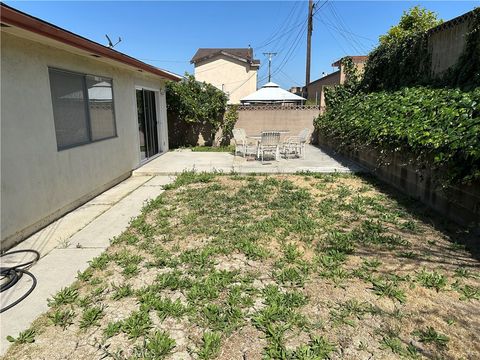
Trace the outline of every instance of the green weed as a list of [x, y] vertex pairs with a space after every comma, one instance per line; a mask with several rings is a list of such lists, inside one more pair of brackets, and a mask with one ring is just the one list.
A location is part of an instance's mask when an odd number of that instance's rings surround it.
[[131, 285], [126, 283], [122, 285], [118, 286], [114, 285], [116, 284], [112, 284], [113, 291], [112, 298], [114, 300], [119, 300], [126, 297], [130, 296], [133, 294], [133, 290], [131, 286]]
[[444, 288], [447, 284], [447, 280], [445, 276], [435, 271], [431, 272], [428, 272], [424, 269], [423, 268], [421, 272], [417, 274], [417, 281], [419, 281], [424, 287], [428, 288], [432, 288], [436, 290], [437, 292]]
[[126, 333], [130, 339], [135, 339], [141, 336], [146, 335], [151, 327], [151, 321], [148, 313], [144, 311], [135, 311], [130, 314], [130, 316], [122, 321], [122, 325], [121, 327], [122, 331]]
[[110, 255], [106, 253], [102, 253], [101, 255], [93, 259], [89, 262], [91, 268], [98, 270], [104, 270], [107, 266], [110, 260]]
[[70, 304], [74, 303], [77, 300], [78, 296], [78, 290], [72, 287], [65, 287], [67, 288], [62, 288], [59, 292], [50, 299], [47, 300], [48, 306], [53, 307], [57, 307], [61, 305]]
[[134, 348], [133, 355], [133, 359], [144, 360], [155, 360], [164, 359], [174, 349], [176, 345], [175, 340], [171, 338], [167, 332], [163, 331], [155, 331], [152, 335], [148, 335], [144, 340], [142, 345], [138, 345]]
[[198, 354], [199, 359], [205, 360], [214, 358], [218, 354], [220, 350], [221, 340], [221, 334], [217, 332], [212, 332], [208, 331], [203, 334], [202, 342], [197, 354]]
[[429, 344], [430, 342], [440, 348], [445, 347], [446, 347], [449, 341], [449, 339], [446, 335], [436, 332], [434, 328], [430, 326], [423, 330], [417, 330], [412, 333], [412, 335], [418, 336], [420, 342]]
[[403, 304], [406, 300], [406, 296], [403, 290], [399, 289], [397, 282], [384, 280], [380, 279], [372, 279], [373, 290], [375, 294], [381, 297], [388, 297], [396, 300]]
[[12, 336], [8, 335], [6, 338], [8, 341], [17, 344], [23, 344], [32, 343], [35, 341], [36, 331], [32, 329], [27, 329], [26, 331], [20, 332], [17, 338], [15, 338]]
[[122, 323], [121, 321], [118, 321], [114, 322], [109, 322], [104, 330], [103, 335], [104, 333], [105, 338], [109, 338], [116, 335], [120, 333], [122, 328]]
[[79, 326], [81, 329], [85, 329], [89, 327], [98, 325], [99, 320], [104, 316], [103, 310], [104, 312], [103, 306], [94, 306], [85, 309], [82, 315], [82, 317], [80, 321]]
[[75, 316], [75, 312], [71, 310], [65, 310], [63, 311], [59, 309], [56, 309], [53, 313], [49, 313], [47, 316], [55, 326], [59, 326], [65, 329], [70, 325], [73, 324], [73, 319]]
[[335, 351], [335, 346], [322, 336], [312, 337], [309, 342], [305, 345], [300, 345], [299, 347], [292, 351], [287, 352], [286, 357], [287, 359], [296, 360], [330, 359], [331, 353]]

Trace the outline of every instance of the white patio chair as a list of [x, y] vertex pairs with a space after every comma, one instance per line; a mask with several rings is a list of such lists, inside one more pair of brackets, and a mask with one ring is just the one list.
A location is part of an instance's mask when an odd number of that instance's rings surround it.
[[305, 150], [307, 141], [310, 134], [310, 129], [306, 128], [300, 131], [299, 135], [295, 136], [291, 136], [285, 139], [282, 148], [284, 154], [286, 158], [292, 155], [305, 158]]
[[280, 136], [280, 132], [270, 131], [265, 131], [267, 132], [262, 132], [259, 147], [259, 155], [263, 164], [264, 158], [265, 153], [269, 153], [273, 154], [276, 160], [278, 160], [279, 154]]
[[240, 152], [244, 158], [246, 155], [257, 154], [257, 141], [248, 138], [244, 129], [240, 128], [233, 128], [232, 133], [234, 138], [235, 148], [234, 154], [235, 156]]

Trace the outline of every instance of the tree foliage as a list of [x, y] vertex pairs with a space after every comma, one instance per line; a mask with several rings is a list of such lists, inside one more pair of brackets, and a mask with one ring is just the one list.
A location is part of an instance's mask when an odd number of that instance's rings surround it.
[[169, 115], [180, 121], [192, 124], [199, 124], [203, 125], [208, 124], [212, 126], [212, 130], [215, 132], [219, 129], [223, 122], [223, 117], [227, 102], [227, 97], [225, 93], [208, 83], [196, 81], [193, 75], [185, 74], [184, 80], [179, 82], [167, 82], [166, 89], [167, 109]]
[[387, 34], [380, 36], [379, 40], [381, 45], [390, 45], [403, 40], [409, 37], [416, 36], [425, 32], [431, 28], [440, 24], [444, 21], [438, 18], [437, 14], [424, 8], [416, 6], [407, 11], [404, 12], [398, 24], [390, 28]]
[[220, 145], [229, 145], [233, 135], [232, 131], [239, 117], [238, 110], [238, 105], [234, 104], [229, 106], [228, 106], [227, 110], [224, 116], [224, 120], [222, 126], [222, 138], [220, 141]]
[[441, 23], [436, 14], [417, 6], [404, 13], [398, 24], [390, 28], [387, 34], [381, 36], [379, 46], [372, 51], [366, 64], [362, 84], [362, 88], [367, 91], [390, 90], [395, 90], [405, 86], [426, 85], [431, 79], [431, 59], [428, 48], [427, 30]]

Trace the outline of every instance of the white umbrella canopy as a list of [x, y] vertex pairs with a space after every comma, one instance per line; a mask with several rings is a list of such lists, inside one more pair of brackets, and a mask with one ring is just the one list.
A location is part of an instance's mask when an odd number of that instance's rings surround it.
[[307, 100], [300, 96], [294, 94], [281, 88], [276, 84], [272, 82], [268, 82], [255, 92], [239, 100], [243, 103], [300, 103]]

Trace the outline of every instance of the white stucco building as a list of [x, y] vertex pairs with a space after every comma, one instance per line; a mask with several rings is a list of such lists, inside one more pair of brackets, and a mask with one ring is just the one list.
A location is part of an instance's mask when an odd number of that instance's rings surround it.
[[112, 186], [129, 177], [133, 169], [168, 149], [168, 135], [164, 84], [167, 79], [177, 81], [182, 78], [174, 74], [157, 68], [7, 6], [1, 3], [1, 248], [6, 249]]
[[194, 73], [196, 80], [209, 83], [228, 94], [230, 104], [236, 104], [240, 103], [240, 99], [253, 92], [256, 91], [257, 81], [257, 72], [260, 66], [260, 61], [253, 59], [253, 50], [250, 48], [199, 48], [191, 60], [195, 67]]

